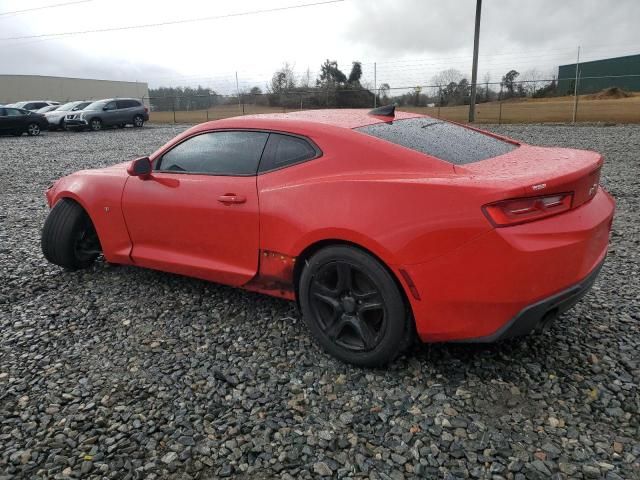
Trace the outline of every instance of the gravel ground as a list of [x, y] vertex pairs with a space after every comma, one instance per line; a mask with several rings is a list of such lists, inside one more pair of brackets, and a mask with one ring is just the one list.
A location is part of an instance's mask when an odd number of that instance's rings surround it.
[[322, 476], [396, 479], [413, 477], [518, 479], [541, 478], [640, 478], [640, 268], [640, 126], [528, 126], [492, 126], [491, 129], [532, 143], [596, 149], [608, 156], [603, 179], [619, 204], [609, 257], [591, 294], [543, 335], [491, 346], [455, 345], [419, 346], [385, 370], [364, 370], [341, 364], [321, 352], [310, 339], [297, 311], [287, 302], [179, 276], [97, 262], [90, 270], [70, 273], [47, 263], [40, 252], [40, 230], [47, 212], [42, 191], [51, 180], [81, 168], [106, 165], [147, 154], [185, 128], [181, 126], [105, 131], [98, 133], [50, 133], [37, 138], [0, 137], [0, 478], [309, 478]]

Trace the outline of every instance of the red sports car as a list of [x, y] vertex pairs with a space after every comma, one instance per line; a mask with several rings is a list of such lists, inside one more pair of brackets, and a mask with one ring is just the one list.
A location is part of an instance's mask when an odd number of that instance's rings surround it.
[[490, 342], [538, 330], [577, 302], [591, 286], [606, 255], [615, 202], [598, 184], [603, 159], [597, 152], [531, 146], [471, 127], [384, 107], [373, 111], [331, 110], [248, 116], [208, 122], [190, 128], [149, 156], [107, 168], [80, 171], [56, 181], [45, 193], [51, 209], [42, 233], [42, 249], [47, 260], [70, 269], [88, 267], [101, 253], [108, 262], [133, 265], [191, 276], [297, 301], [313, 336], [329, 353], [347, 362], [367, 366], [384, 364], [397, 356], [416, 335], [424, 342], [458, 341]]

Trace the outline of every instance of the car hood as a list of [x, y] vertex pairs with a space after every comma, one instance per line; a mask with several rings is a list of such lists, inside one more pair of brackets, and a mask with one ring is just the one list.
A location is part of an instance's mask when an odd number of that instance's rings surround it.
[[65, 116], [69, 113], [73, 113], [74, 112], [66, 111], [54, 111], [50, 112], [47, 112], [43, 115], [48, 118], [61, 118]]

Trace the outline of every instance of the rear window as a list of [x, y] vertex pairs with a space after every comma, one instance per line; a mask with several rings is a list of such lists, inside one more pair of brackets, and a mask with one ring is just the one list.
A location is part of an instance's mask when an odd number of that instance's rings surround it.
[[504, 154], [514, 150], [517, 146], [507, 142], [456, 124], [428, 117], [420, 117], [370, 125], [354, 129], [390, 142], [440, 159], [456, 165], [461, 165], [471, 163]]

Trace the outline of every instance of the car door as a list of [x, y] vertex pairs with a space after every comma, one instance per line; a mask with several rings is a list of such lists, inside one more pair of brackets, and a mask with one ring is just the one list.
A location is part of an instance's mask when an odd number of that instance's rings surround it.
[[119, 123], [118, 117], [119, 113], [118, 107], [116, 101], [110, 101], [103, 107], [103, 111], [101, 115], [101, 120], [102, 118], [103, 125], [108, 126], [115, 125]]
[[9, 131], [10, 130], [9, 125], [9, 119], [6, 113], [6, 109], [2, 107], [0, 107], [0, 133], [5, 133]]
[[117, 123], [120, 124], [131, 123], [133, 115], [132, 116], [131, 100], [117, 100]]
[[3, 129], [4, 131], [15, 132], [20, 132], [24, 131], [26, 125], [29, 112], [27, 111], [15, 108], [4, 108], [4, 115], [2, 118], [2, 123], [5, 127]]
[[122, 203], [123, 212], [133, 245], [131, 256], [135, 263], [142, 266], [187, 275], [236, 286], [245, 284], [257, 274], [259, 247], [259, 213], [256, 180], [257, 168], [269, 134], [255, 131], [218, 131], [198, 134], [188, 138], [155, 159], [153, 172], [150, 178], [130, 177], [125, 186]]

